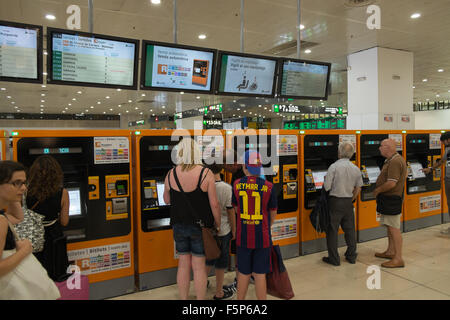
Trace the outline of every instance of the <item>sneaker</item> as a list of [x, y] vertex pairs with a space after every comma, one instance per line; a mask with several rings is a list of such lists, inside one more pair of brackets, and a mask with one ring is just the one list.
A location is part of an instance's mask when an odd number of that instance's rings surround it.
[[250, 283], [253, 284], [255, 283], [255, 280], [253, 274], [250, 278]]
[[441, 234], [446, 235], [450, 235], [450, 228], [446, 229], [444, 229], [440, 231]]
[[224, 289], [224, 295], [222, 297], [218, 297], [214, 295], [213, 300], [225, 300], [229, 299], [233, 297], [234, 293], [230, 291], [225, 291]]
[[234, 282], [232, 284], [228, 285], [224, 285], [223, 287], [223, 291], [226, 292], [227, 292], [227, 291], [232, 293], [233, 294], [237, 292], [237, 279], [235, 278]]
[[207, 280], [207, 288], [211, 287], [210, 286], [210, 282], [211, 281]]

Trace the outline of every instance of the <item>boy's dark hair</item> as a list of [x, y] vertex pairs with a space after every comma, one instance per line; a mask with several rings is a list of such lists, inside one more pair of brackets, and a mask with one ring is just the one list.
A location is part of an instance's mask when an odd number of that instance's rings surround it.
[[21, 171], [26, 171], [25, 167], [20, 163], [19, 162], [11, 161], [0, 161], [0, 184], [2, 184], [6, 183], [10, 181], [14, 173], [14, 172]]
[[450, 132], [446, 132], [442, 134], [440, 138], [440, 141], [444, 141], [450, 139]]
[[205, 166], [213, 172], [213, 174], [217, 174], [221, 173], [224, 167], [223, 164], [219, 164], [213, 163], [214, 164], [207, 165]]

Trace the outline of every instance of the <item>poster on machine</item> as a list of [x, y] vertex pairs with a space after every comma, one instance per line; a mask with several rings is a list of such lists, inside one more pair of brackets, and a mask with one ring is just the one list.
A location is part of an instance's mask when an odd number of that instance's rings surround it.
[[354, 149], [356, 153], [356, 135], [339, 135], [339, 144], [343, 142], [348, 142], [352, 144], [354, 148]]
[[430, 134], [429, 139], [429, 149], [441, 149], [441, 145], [440, 140], [441, 134], [439, 133], [437, 134]]
[[389, 134], [389, 139], [391, 139], [395, 141], [396, 145], [396, 150], [398, 151], [402, 151], [403, 146], [402, 143], [402, 134]]
[[277, 219], [273, 224], [271, 229], [272, 239], [274, 241], [280, 240], [283, 239], [293, 238], [297, 236], [297, 218], [287, 218], [285, 219]]
[[129, 163], [129, 142], [128, 138], [124, 137], [94, 137], [94, 160], [95, 164], [108, 164], [125, 163]]
[[277, 135], [277, 156], [290, 156], [297, 155], [298, 151], [298, 143], [297, 136], [295, 135]]
[[203, 136], [197, 136], [196, 139], [197, 143], [201, 146], [202, 150], [203, 159], [205, 160], [211, 158], [222, 159], [223, 155], [224, 145], [224, 140], [222, 136], [221, 135], [215, 136], [205, 136], [201, 135]]
[[420, 204], [419, 209], [420, 207], [420, 213], [430, 212], [431, 211], [440, 210], [441, 206], [441, 195], [439, 194], [435, 195], [426, 197], [421, 197], [420, 200]]
[[131, 267], [131, 258], [130, 243], [127, 242], [115, 244], [68, 251], [68, 258], [71, 263], [77, 265], [80, 269], [82, 274], [85, 275], [93, 274]]

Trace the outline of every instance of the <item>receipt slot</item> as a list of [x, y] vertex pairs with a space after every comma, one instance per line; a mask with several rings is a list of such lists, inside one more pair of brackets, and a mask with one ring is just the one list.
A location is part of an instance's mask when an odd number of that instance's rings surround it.
[[[400, 155], [403, 155], [403, 136], [401, 131], [366, 130], [362, 131], [358, 135], [358, 155], [361, 173], [363, 180], [363, 186], [357, 202], [358, 213], [357, 224], [357, 236], [358, 242], [363, 242], [380, 238], [387, 237], [386, 227], [380, 226], [377, 216], [376, 209], [376, 201], [373, 192], [376, 187], [376, 182], [384, 163], [385, 159], [380, 153], [379, 148], [383, 140], [390, 138], [396, 141], [397, 151]], [[401, 226], [403, 230], [403, 224]]]
[[[321, 130], [319, 135], [316, 131], [311, 130], [309, 131], [301, 131], [301, 153], [303, 156], [301, 160], [301, 170], [302, 174], [301, 179], [302, 183], [299, 192], [301, 196], [300, 220], [301, 232], [300, 230], [301, 244], [301, 255], [310, 254], [327, 250], [326, 239], [325, 233], [318, 234], [312, 225], [310, 219], [310, 215], [320, 195], [329, 166], [338, 160], [338, 147], [340, 142], [344, 141], [348, 141], [354, 144], [356, 150], [356, 132], [347, 130]], [[340, 228], [338, 239], [338, 246], [346, 245], [342, 230]], [[356, 157], [356, 151], [351, 161], [355, 163]]]
[[441, 184], [441, 170], [433, 171], [426, 175], [422, 170], [429, 167], [441, 157], [440, 131], [408, 131], [405, 136], [406, 159], [408, 167], [408, 177], [406, 183], [404, 228], [406, 232], [435, 225], [441, 224], [442, 203]]
[[[290, 130], [261, 130], [250, 129], [246, 130], [230, 130], [226, 131], [226, 149], [234, 150], [241, 158], [246, 150], [254, 150], [259, 152], [263, 158], [263, 166], [266, 170], [265, 178], [272, 183], [277, 196], [278, 206], [277, 217], [272, 226], [271, 232], [273, 243], [279, 245], [284, 259], [285, 259], [299, 256], [299, 199], [298, 195], [299, 181], [299, 163], [300, 155], [298, 131]], [[264, 163], [264, 156], [271, 159], [269, 163]], [[232, 177], [226, 181], [233, 185]]]
[[67, 238], [67, 250], [70, 263], [78, 266], [83, 274], [88, 276], [90, 285], [90, 299], [103, 299], [134, 292], [133, 230], [132, 205], [132, 191], [130, 182], [131, 164], [131, 132], [126, 130], [67, 130], [62, 131], [52, 130], [28, 131], [17, 131], [13, 133], [13, 158], [29, 168], [35, 159], [42, 155], [50, 155], [58, 161], [64, 173], [64, 187], [68, 190], [70, 203], [69, 214], [69, 225], [62, 230]]

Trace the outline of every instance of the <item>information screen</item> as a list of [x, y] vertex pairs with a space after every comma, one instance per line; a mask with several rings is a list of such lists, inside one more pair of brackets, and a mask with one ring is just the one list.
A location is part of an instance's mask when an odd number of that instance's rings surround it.
[[276, 74], [277, 60], [268, 58], [253, 57], [247, 56], [243, 56], [221, 53], [220, 61], [221, 60], [219, 83], [218, 84], [218, 93], [223, 93], [247, 95], [268, 96], [274, 96], [275, 92], [275, 78]]
[[281, 97], [291, 97], [317, 99], [327, 99], [328, 94], [327, 92], [330, 73], [331, 65], [327, 63], [322, 64], [303, 61], [284, 60], [282, 64], [282, 71], [280, 79], [281, 83], [279, 92]]
[[148, 88], [171, 89], [185, 91], [195, 91], [212, 92], [212, 88], [215, 58], [215, 51], [211, 49], [205, 49], [190, 47], [158, 45], [154, 43], [144, 42], [143, 62], [143, 87]]
[[42, 29], [41, 27], [26, 26], [22, 27], [14, 26], [7, 23], [0, 22], [0, 80], [5, 81], [18, 81], [23, 80], [33, 82], [41, 82], [42, 78], [42, 73], [40, 59], [42, 55], [41, 49]]
[[417, 162], [414, 162], [410, 164], [410, 166], [413, 178], [415, 179], [420, 178], [425, 178], [426, 176], [424, 172], [423, 171], [423, 167], [421, 163]]
[[165, 187], [163, 182], [157, 182], [157, 190], [158, 200], [159, 206], [164, 206], [168, 205], [164, 202], [163, 194], [164, 196], [164, 189]]
[[134, 40], [125, 40], [121, 41], [114, 38], [109, 39], [102, 36], [83, 34], [74, 34], [55, 31], [51, 31], [49, 34], [52, 51], [49, 55], [51, 72], [51, 81], [63, 84], [90, 84], [94, 86], [117, 87], [131, 88], [136, 87], [138, 42]]
[[80, 147], [60, 147], [58, 148], [35, 148], [29, 149], [29, 154], [32, 155], [36, 155], [55, 154], [77, 154], [82, 153], [82, 148]]
[[80, 215], [82, 214], [81, 209], [81, 202], [80, 189], [78, 188], [67, 188], [67, 189], [69, 196], [70, 205], [69, 210], [69, 216], [75, 216]]
[[312, 171], [312, 173], [316, 189], [320, 189], [322, 188], [324, 183], [324, 179], [327, 173], [327, 171]]
[[368, 175], [369, 181], [371, 184], [376, 183], [378, 177], [380, 173], [380, 171], [379, 167], [375, 166], [373, 167], [366, 167], [366, 170]]

